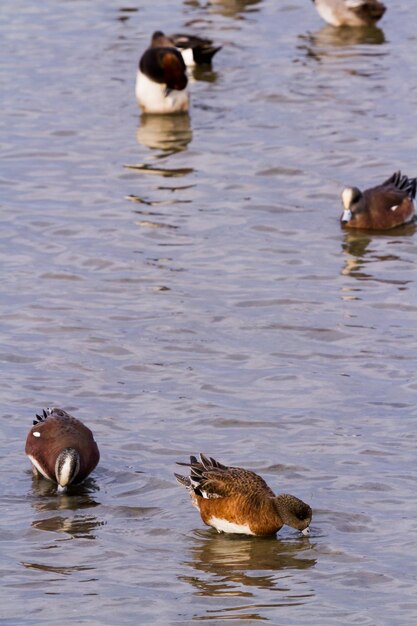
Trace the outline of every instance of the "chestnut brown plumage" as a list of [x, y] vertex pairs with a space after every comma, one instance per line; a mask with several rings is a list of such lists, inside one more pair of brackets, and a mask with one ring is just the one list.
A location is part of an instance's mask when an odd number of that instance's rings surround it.
[[343, 227], [350, 228], [380, 230], [386, 230], [412, 222], [415, 218], [415, 206], [414, 201], [416, 194], [417, 178], [409, 178], [398, 171], [378, 186], [366, 190], [362, 192], [356, 187], [346, 187], [342, 193], [343, 213], [341, 217], [341, 223]]
[[58, 484], [59, 490], [63, 491], [71, 484], [80, 483], [91, 473], [98, 463], [100, 456], [97, 444], [90, 429], [77, 419], [73, 417], [60, 408], [45, 409], [41, 415], [37, 415], [32, 427], [27, 436], [25, 451], [32, 463], [33, 473], [37, 476], [41, 476]]
[[186, 488], [190, 495], [194, 506], [198, 509], [204, 523], [220, 531], [261, 536], [274, 535], [285, 523], [307, 535], [312, 517], [312, 511], [310, 506], [294, 496], [287, 494], [275, 495], [263, 478], [251, 471], [236, 467], [228, 467], [201, 453], [199, 461], [195, 456], [190, 456], [190, 463], [177, 463], [190, 467], [190, 476], [175, 474], [177, 481]]

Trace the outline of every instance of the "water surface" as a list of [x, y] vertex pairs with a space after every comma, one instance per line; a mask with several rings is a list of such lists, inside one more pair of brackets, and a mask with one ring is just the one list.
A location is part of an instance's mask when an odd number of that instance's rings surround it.
[[[413, 227], [385, 234], [345, 233], [339, 228], [340, 192], [344, 185], [372, 186], [398, 170], [416, 176], [415, 130], [417, 121], [416, 40], [411, 0], [393, 0], [378, 29], [349, 33], [326, 27], [308, 1], [153, 2], [118, 6], [109, 0], [30, 3], [19, 0], [2, 7], [3, 146], [1, 160], [1, 283], [2, 441], [1, 620], [7, 626], [69, 623], [90, 625], [267, 623], [293, 625], [411, 625], [417, 621], [416, 514], [416, 236]], [[222, 536], [205, 527], [173, 477], [175, 462], [201, 450], [227, 463], [256, 469], [275, 490], [293, 493], [312, 504], [314, 515], [310, 539], [284, 528], [275, 539]], [[191, 83], [192, 104], [190, 117], [141, 120], [133, 95], [137, 60], [157, 27], [169, 31], [193, 30], [224, 44], [210, 71], [196, 72]], [[22, 448], [35, 411], [54, 404], [66, 408], [93, 428], [103, 456], [91, 479], [68, 496], [58, 497], [51, 485], [33, 482]]]

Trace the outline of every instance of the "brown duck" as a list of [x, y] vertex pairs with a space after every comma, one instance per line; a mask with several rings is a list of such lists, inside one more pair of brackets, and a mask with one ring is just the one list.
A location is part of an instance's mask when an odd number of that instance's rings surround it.
[[31, 462], [34, 475], [43, 477], [58, 484], [58, 491], [64, 491], [71, 484], [81, 483], [92, 471], [98, 463], [100, 456], [97, 444], [90, 429], [80, 421], [59, 408], [45, 409], [42, 415], [37, 415], [32, 427], [27, 436], [25, 451]]
[[200, 453], [200, 461], [194, 456], [190, 456], [190, 463], [177, 463], [190, 467], [190, 476], [184, 476], [175, 474], [177, 481], [186, 488], [190, 495], [193, 504], [199, 511], [204, 523], [215, 528], [219, 532], [223, 532], [262, 536], [274, 535], [285, 524], [300, 531], [305, 535], [309, 535], [309, 527], [312, 517], [312, 511], [309, 505], [292, 495], [284, 494], [276, 496], [264, 480], [254, 472], [236, 467], [228, 467]]

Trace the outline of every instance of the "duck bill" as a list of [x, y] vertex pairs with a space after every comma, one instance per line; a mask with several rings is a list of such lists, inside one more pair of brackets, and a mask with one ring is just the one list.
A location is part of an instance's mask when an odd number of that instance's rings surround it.
[[341, 219], [342, 226], [344, 224], [345, 224], [349, 223], [352, 217], [352, 213], [349, 209], [345, 209], [343, 212]]

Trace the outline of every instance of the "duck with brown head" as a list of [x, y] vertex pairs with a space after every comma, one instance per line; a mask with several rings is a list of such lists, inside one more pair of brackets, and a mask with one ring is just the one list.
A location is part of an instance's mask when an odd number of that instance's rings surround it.
[[312, 511], [310, 506], [296, 497], [288, 494], [281, 494], [276, 496], [264, 480], [254, 472], [241, 468], [224, 466], [213, 458], [200, 454], [200, 461], [194, 456], [190, 456], [190, 463], [177, 463], [190, 467], [190, 476], [175, 475], [178, 482], [187, 488], [193, 504], [199, 511], [204, 523], [215, 528], [219, 532], [235, 533], [248, 535], [265, 536], [274, 535], [285, 524], [300, 531], [304, 535], [309, 535], [309, 527], [312, 517]]

